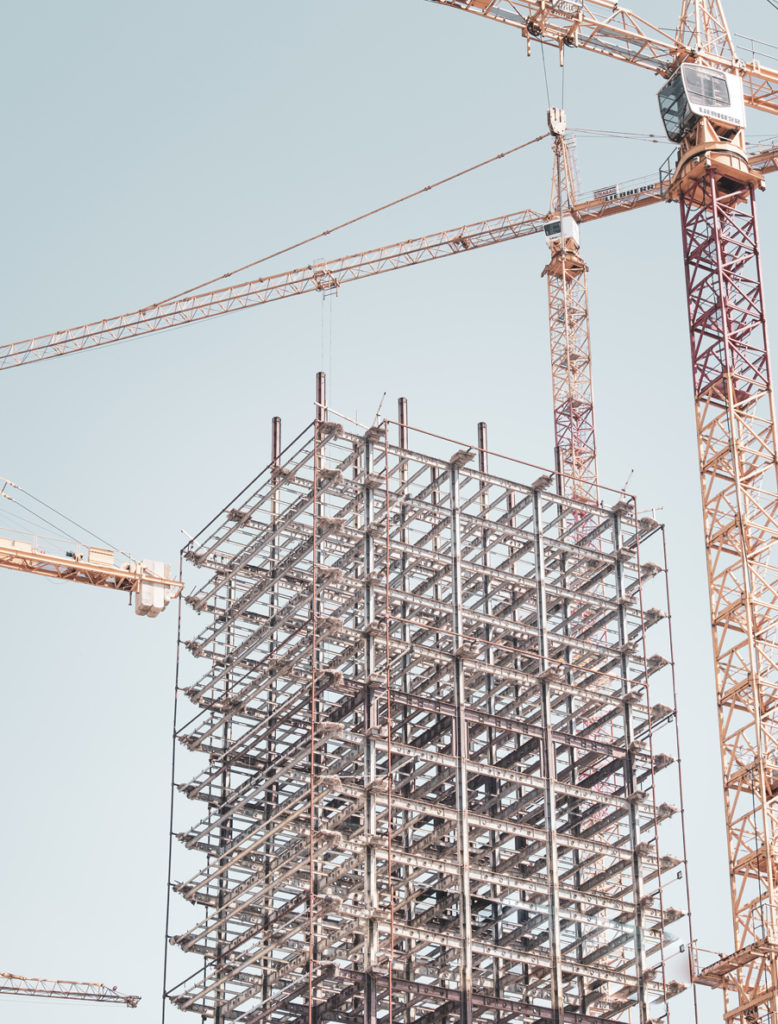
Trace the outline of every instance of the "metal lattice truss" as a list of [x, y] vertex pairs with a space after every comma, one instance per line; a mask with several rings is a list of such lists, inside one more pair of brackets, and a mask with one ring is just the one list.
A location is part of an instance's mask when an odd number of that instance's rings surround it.
[[735, 48], [720, 1], [721, 0], [684, 0], [677, 32], [678, 41], [691, 53], [700, 52], [731, 60], [735, 57]]
[[29, 996], [56, 999], [65, 999], [89, 1002], [100, 1002], [121, 1003], [134, 1009], [140, 1001], [140, 996], [121, 994], [116, 988], [97, 983], [93, 983], [44, 979], [22, 976], [0, 971], [0, 996]]
[[[62, 356], [117, 342], [307, 293], [329, 293], [350, 282], [444, 257], [463, 253], [542, 232], [549, 216], [531, 209], [506, 215], [336, 259], [315, 263], [207, 292], [185, 293], [125, 314], [0, 346], [0, 371], [38, 360]], [[664, 201], [663, 182], [653, 176], [647, 179], [608, 185], [576, 200], [575, 217], [582, 223], [655, 204]], [[773, 141], [749, 153], [751, 166], [766, 174], [778, 170], [778, 146]]]
[[752, 185], [723, 189], [714, 168], [704, 182], [705, 200], [700, 206], [681, 195], [701, 476], [705, 524], [736, 952], [704, 972], [701, 980], [729, 989], [730, 1020], [775, 1019], [778, 1014], [778, 957], [776, 904], [778, 817], [778, 641], [776, 633], [778, 578], [774, 552], [778, 534], [778, 467], [773, 404]]
[[653, 703], [667, 661], [645, 655], [644, 632], [664, 614], [642, 609], [643, 589], [662, 579], [661, 566], [642, 561], [641, 548], [660, 532], [654, 520], [637, 519], [631, 500], [604, 507], [559, 496], [546, 476], [527, 486], [487, 472], [485, 452], [465, 449], [427, 456], [390, 443], [386, 424], [356, 434], [321, 418], [184, 551], [207, 578], [186, 600], [207, 622], [186, 646], [205, 672], [185, 690], [195, 714], [176, 734], [201, 769], [177, 789], [190, 799], [191, 822], [177, 834], [191, 875], [172, 886], [190, 905], [185, 928], [170, 936], [176, 958], [185, 981], [165, 986], [174, 1005], [218, 1021], [497, 1021], [648, 1020], [669, 994], [662, 969], [666, 925], [683, 915], [665, 902], [662, 879], [680, 863], [659, 850], [659, 821], [675, 829], [677, 808], [657, 797], [673, 758], [653, 751], [654, 724], [673, 719], [673, 707]]

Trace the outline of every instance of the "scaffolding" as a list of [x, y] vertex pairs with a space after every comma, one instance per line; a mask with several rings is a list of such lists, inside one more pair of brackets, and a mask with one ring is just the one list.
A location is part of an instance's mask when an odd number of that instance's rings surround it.
[[[553, 473], [522, 483], [526, 465], [488, 453], [484, 425], [470, 447], [416, 431], [429, 455], [411, 448], [404, 400], [397, 420], [363, 429], [328, 417], [320, 378], [316, 419], [282, 452], [278, 420], [274, 420], [272, 463], [183, 550], [202, 578], [185, 602], [200, 615], [198, 634], [183, 642], [178, 689], [195, 707], [189, 722], [175, 724], [179, 765], [174, 769], [177, 853], [184, 880], [171, 881], [165, 990], [172, 1006], [218, 1022], [290, 1024], [321, 1022], [572, 1022], [669, 1019], [668, 998], [684, 987], [666, 968], [668, 949], [686, 950], [667, 927], [687, 914], [684, 858], [663, 853], [667, 839], [683, 854], [673, 672], [667, 612], [646, 606], [666, 589], [662, 528], [623, 494], [595, 504], [562, 495]], [[645, 633], [656, 625], [665, 654], [648, 652]], [[657, 753], [654, 740], [665, 725], [670, 748]]]

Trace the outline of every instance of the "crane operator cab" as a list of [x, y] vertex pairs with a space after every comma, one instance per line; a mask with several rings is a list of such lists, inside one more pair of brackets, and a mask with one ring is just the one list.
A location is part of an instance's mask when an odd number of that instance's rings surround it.
[[671, 141], [681, 143], [702, 117], [706, 117], [723, 125], [741, 129], [745, 127], [745, 110], [742, 80], [736, 76], [698, 65], [686, 63], [680, 68], [659, 92], [659, 103], [666, 133]]
[[566, 249], [574, 245], [577, 250], [580, 243], [578, 222], [570, 215], [564, 214], [561, 219], [557, 218], [544, 224], [544, 233], [548, 245], [553, 251], [560, 248], [564, 237]]
[[750, 169], [745, 150], [744, 130], [746, 122], [742, 79], [736, 75], [694, 63], [684, 63], [658, 93], [660, 111], [668, 139], [680, 144], [677, 164], [669, 185], [669, 198], [676, 198], [681, 193], [703, 202], [704, 182], [711, 166], [717, 171], [720, 191], [733, 191], [746, 183], [761, 184], [762, 176]]
[[580, 252], [579, 225], [572, 215], [563, 213], [562, 217], [547, 221], [544, 226], [544, 232], [547, 244], [551, 252], [550, 262], [542, 272], [542, 276], [549, 275], [553, 277], [568, 278], [577, 276], [587, 269]]

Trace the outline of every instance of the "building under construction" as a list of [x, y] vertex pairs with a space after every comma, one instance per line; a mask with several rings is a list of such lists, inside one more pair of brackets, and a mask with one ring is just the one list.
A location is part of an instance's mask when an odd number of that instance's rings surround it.
[[683, 987], [666, 969], [668, 949], [684, 951], [687, 912], [668, 613], [662, 529], [626, 496], [601, 491], [598, 504], [562, 496], [557, 477], [487, 452], [485, 427], [470, 448], [408, 427], [403, 401], [397, 422], [361, 428], [327, 418], [321, 382], [316, 420], [282, 451], [279, 421], [274, 421], [272, 463], [184, 549], [185, 558], [201, 569], [201, 582], [186, 600], [200, 614], [198, 635], [184, 641], [178, 687], [193, 704], [190, 720], [178, 710], [179, 771], [172, 881], [166, 995], [175, 1007], [217, 1021], [266, 1022], [511, 1022], [669, 1019], [668, 999]]

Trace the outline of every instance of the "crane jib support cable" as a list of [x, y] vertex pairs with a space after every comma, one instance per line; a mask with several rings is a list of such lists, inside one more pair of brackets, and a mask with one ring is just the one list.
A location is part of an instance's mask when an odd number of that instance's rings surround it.
[[322, 231], [246, 264], [186, 289], [154, 304], [168, 303], [248, 270], [263, 263], [296, 250], [308, 244], [328, 237], [339, 231], [386, 211], [491, 164], [539, 142], [548, 137], [549, 132], [510, 148], [493, 156], [404, 195]]

